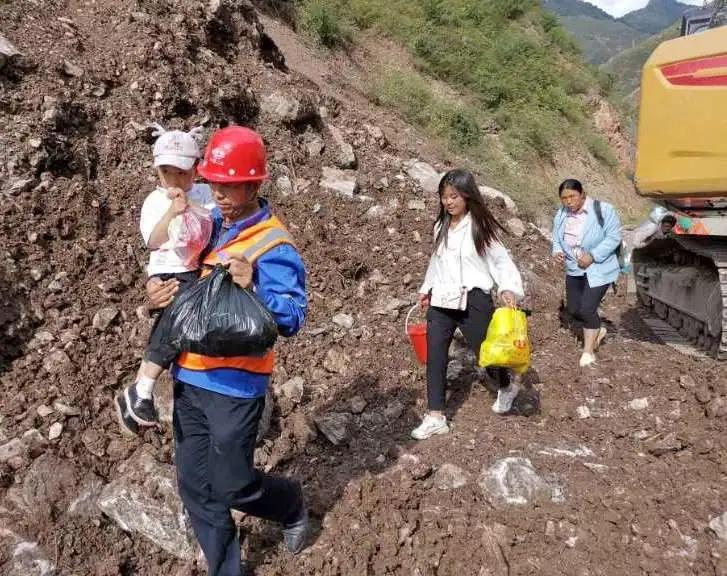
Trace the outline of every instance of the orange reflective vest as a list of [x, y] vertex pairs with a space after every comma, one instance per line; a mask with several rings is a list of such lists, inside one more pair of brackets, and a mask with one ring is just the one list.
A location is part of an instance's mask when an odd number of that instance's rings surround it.
[[[243, 256], [253, 265], [257, 259], [271, 249], [282, 244], [293, 244], [292, 238], [285, 227], [276, 216], [271, 217], [243, 230], [232, 240], [210, 252], [203, 261], [204, 265], [214, 266], [219, 263], [224, 263], [230, 255]], [[184, 369], [199, 372], [221, 369], [234, 369], [261, 375], [271, 375], [273, 370], [275, 357], [274, 351], [270, 350], [264, 357], [239, 356], [233, 357], [211, 357], [187, 352], [183, 352], [176, 361], [177, 366]], [[211, 269], [207, 268], [201, 273], [205, 276]]]

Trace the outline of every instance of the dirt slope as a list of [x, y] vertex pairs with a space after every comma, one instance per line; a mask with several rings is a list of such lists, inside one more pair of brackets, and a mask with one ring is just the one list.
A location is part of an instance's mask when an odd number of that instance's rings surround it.
[[[224, 0], [211, 7], [189, 0], [6, 3], [0, 13], [0, 31], [25, 55], [0, 70], [1, 227], [3, 236], [0, 288], [2, 398], [0, 402], [0, 573], [44, 574], [41, 561], [21, 566], [14, 537], [37, 543], [39, 554], [62, 575], [194, 574], [198, 569], [94, 511], [78, 515], [70, 505], [87, 487], [121, 480], [125, 463], [140, 447], [160, 463], [174, 463], [170, 431], [131, 441], [120, 437], [113, 415], [112, 396], [131, 377], [143, 348], [148, 322], [141, 310], [145, 252], [136, 231], [140, 205], [153, 184], [148, 121], [187, 127], [235, 122], [256, 126], [268, 142], [273, 178], [266, 192], [297, 239], [308, 268], [311, 313], [301, 335], [282, 344], [274, 386], [278, 396], [271, 427], [257, 455], [261, 465], [303, 479], [316, 528], [315, 544], [297, 559], [285, 555], [276, 529], [243, 518], [248, 556], [257, 574], [439, 574], [725, 574], [724, 549], [707, 523], [725, 510], [725, 368], [711, 361], [681, 356], [650, 339], [624, 297], [610, 297], [606, 309], [614, 335], [596, 369], [579, 373], [574, 341], [559, 325], [556, 312], [562, 291], [560, 272], [547, 266], [548, 244], [532, 226], [506, 240], [527, 280], [535, 351], [529, 398], [540, 392], [540, 415], [496, 417], [489, 410], [493, 395], [479, 384], [470, 359], [460, 351], [451, 366], [453, 434], [415, 445], [407, 437], [423, 409], [423, 377], [403, 336], [403, 318], [425, 267], [436, 200], [407, 175], [404, 161], [418, 155], [437, 165], [435, 150], [410, 128], [355, 93], [336, 94], [287, 66], [251, 6], [242, 0]], [[527, 457], [543, 480], [559, 482], [559, 503], [547, 498], [519, 506], [504, 505], [477, 484], [482, 471], [509, 457]], [[339, 148], [327, 123], [337, 126], [356, 152], [359, 191], [349, 199], [318, 186], [323, 168], [341, 163]], [[310, 422], [335, 412], [348, 423], [346, 442], [334, 447]], [[276, 92], [299, 107], [284, 118], [269, 105]], [[304, 379], [302, 399], [281, 388], [297, 375]], [[514, 216], [495, 206], [503, 222]]]

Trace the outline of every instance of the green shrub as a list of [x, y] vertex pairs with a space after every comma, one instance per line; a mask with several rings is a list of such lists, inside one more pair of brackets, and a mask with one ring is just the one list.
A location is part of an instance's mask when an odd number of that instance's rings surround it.
[[334, 3], [329, 0], [305, 0], [301, 5], [303, 26], [320, 44], [328, 48], [335, 48], [344, 44], [348, 39], [348, 35], [345, 26], [342, 22], [342, 17]]
[[591, 132], [586, 138], [586, 143], [589, 151], [597, 160], [610, 167], [617, 166], [618, 162], [613, 152], [602, 135]]

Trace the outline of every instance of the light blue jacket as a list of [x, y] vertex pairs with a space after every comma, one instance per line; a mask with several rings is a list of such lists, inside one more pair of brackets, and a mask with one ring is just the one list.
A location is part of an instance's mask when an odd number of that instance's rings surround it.
[[590, 287], [598, 287], [616, 282], [620, 272], [620, 267], [616, 251], [622, 240], [620, 220], [616, 211], [611, 204], [601, 201], [601, 210], [603, 217], [603, 228], [599, 225], [595, 210], [594, 203], [591, 198], [586, 198], [585, 208], [587, 216], [580, 245], [592, 255], [594, 261], [585, 271], [579, 268], [573, 251], [565, 242], [565, 226], [567, 210], [562, 206], [555, 215], [553, 225], [553, 235], [552, 254], [565, 253], [566, 274], [570, 276], [579, 276], [586, 275]]

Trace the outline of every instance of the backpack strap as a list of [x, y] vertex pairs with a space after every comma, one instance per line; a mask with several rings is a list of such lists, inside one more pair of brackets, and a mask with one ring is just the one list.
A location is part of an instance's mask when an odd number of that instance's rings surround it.
[[598, 223], [601, 228], [605, 227], [604, 226], [604, 220], [601, 203], [599, 199], [594, 199], [594, 208]]

